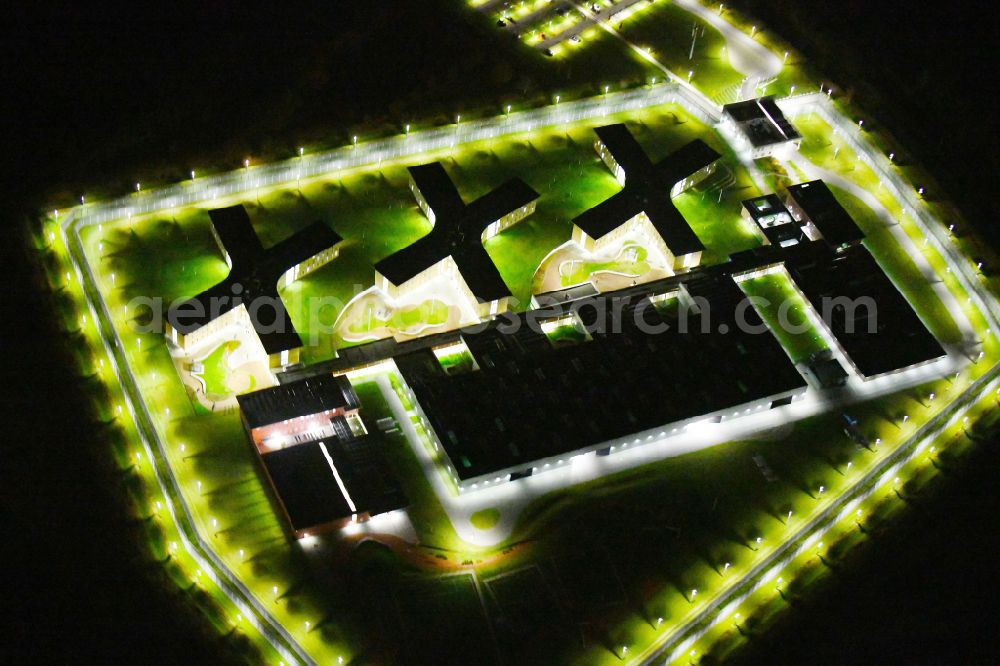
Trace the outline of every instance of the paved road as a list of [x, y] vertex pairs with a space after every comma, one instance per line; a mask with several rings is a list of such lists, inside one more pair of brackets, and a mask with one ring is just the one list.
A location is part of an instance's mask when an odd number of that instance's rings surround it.
[[[70, 254], [115, 373], [125, 391], [127, 406], [138, 426], [147, 457], [155, 462], [157, 481], [167, 500], [167, 508], [180, 528], [182, 543], [206, 573], [289, 662], [311, 662], [307, 654], [226, 566], [197, 532], [193, 519], [166, 458], [166, 450], [124, 356], [121, 341], [98, 291], [97, 280], [83, 250], [78, 233], [86, 226], [119, 220], [163, 209], [191, 205], [207, 205], [229, 197], [252, 195], [255, 189], [286, 185], [303, 178], [415, 156], [429, 151], [446, 149], [460, 143], [531, 131], [540, 128], [676, 101], [704, 122], [712, 124], [719, 118], [719, 107], [685, 84], [670, 84], [613, 94], [500, 117], [431, 129], [259, 167], [201, 179], [96, 204], [80, 206], [61, 216], [61, 224]], [[894, 195], [903, 202], [935, 248], [947, 259], [955, 274], [994, 327], [1000, 331], [1000, 307], [986, 291], [973, 263], [959, 252], [940, 223], [932, 218], [888, 160], [857, 140], [855, 124], [840, 114], [823, 94], [803, 95], [784, 102], [795, 109], [814, 111], [838, 129], [859, 156], [871, 166]], [[974, 396], [969, 390], [961, 398], [968, 403]], [[712, 603], [724, 604], [724, 596]]]
[[674, 0], [674, 4], [698, 17], [711, 25], [720, 32], [726, 41], [728, 58], [733, 68], [746, 76], [740, 91], [740, 99], [749, 99], [756, 96], [756, 88], [759, 83], [778, 75], [783, 66], [782, 59], [738, 28], [732, 25], [716, 12], [709, 9], [696, 0]]
[[86, 299], [112, 369], [123, 390], [125, 404], [136, 426], [147, 460], [152, 463], [157, 484], [164, 498], [164, 503], [178, 529], [181, 544], [210, 580], [215, 583], [241, 613], [271, 644], [288, 663], [313, 664], [313, 660], [228, 567], [198, 531], [191, 511], [181, 492], [179, 483], [167, 459], [167, 448], [161, 438], [124, 352], [124, 347], [101, 295], [96, 277], [87, 259], [79, 234], [82, 224], [71, 213], [61, 224], [62, 234], [77, 276], [83, 286]]
[[[856, 504], [877, 491], [881, 480], [892, 475], [908, 461], [921, 452], [924, 446], [957, 421], [968, 406], [997, 390], [1000, 385], [1000, 364], [990, 369], [937, 415], [917, 431], [846, 492], [828, 501], [824, 508], [792, 537], [773, 550], [747, 574], [735, 581], [683, 623], [664, 633], [660, 640], [630, 660], [642, 664], [668, 664], [683, 655], [691, 645], [704, 635], [752, 592], [768, 582], [778, 570], [812, 545], [816, 538], [850, 511]], [[797, 113], [815, 112], [835, 128], [860, 158], [872, 168], [897, 200], [901, 202], [933, 245], [946, 259], [958, 279], [994, 330], [1000, 325], [1000, 308], [970, 260], [959, 252], [944, 226], [932, 216], [916, 197], [912, 187], [899, 174], [885, 156], [860, 139], [860, 131], [852, 121], [839, 113], [825, 95], [814, 93], [789, 100], [786, 112]]]

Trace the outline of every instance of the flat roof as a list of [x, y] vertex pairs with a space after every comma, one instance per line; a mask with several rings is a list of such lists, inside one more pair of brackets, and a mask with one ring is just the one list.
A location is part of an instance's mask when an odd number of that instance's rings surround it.
[[[729, 275], [697, 271], [682, 282], [693, 297], [703, 297], [711, 304], [710, 312], [689, 313], [686, 328], [681, 325], [678, 297], [661, 310], [651, 304], [648, 293], [622, 299], [621, 332], [596, 330], [598, 305], [611, 299], [610, 294], [584, 300], [577, 311], [593, 339], [570, 346], [554, 346], [538, 328], [521, 325], [515, 333], [503, 332], [495, 326], [462, 337], [480, 369], [448, 376], [428, 347], [394, 358], [462, 480], [518, 467], [526, 468], [539, 459], [562, 455], [606, 441], [805, 387], [805, 382], [772, 333], [750, 334], [737, 327], [736, 306], [748, 299]], [[751, 306], [743, 312], [746, 322], [764, 326]], [[602, 304], [605, 312], [612, 312], [610, 303]], [[711, 323], [703, 333], [702, 322]]]
[[654, 165], [624, 123], [595, 128], [595, 133], [625, 173], [625, 183], [622, 190], [603, 202], [579, 215], [572, 222], [592, 238], [599, 239], [643, 211], [672, 253], [678, 257], [703, 250], [704, 246], [672, 202], [670, 192], [674, 185], [719, 159], [721, 155], [700, 139], [692, 141]]
[[802, 211], [819, 231], [830, 246], [836, 248], [846, 244], [855, 243], [863, 239], [865, 234], [839, 202], [823, 180], [815, 180], [787, 187], [790, 198]]
[[251, 311], [251, 322], [267, 354], [300, 347], [302, 343], [278, 294], [277, 282], [285, 271], [341, 241], [341, 237], [326, 225], [318, 221], [267, 249], [262, 246], [242, 205], [208, 211], [214, 231], [231, 263], [231, 270], [225, 280], [180, 304], [170, 308], [167, 313], [167, 322], [182, 335], [194, 332], [218, 317], [242, 305]]
[[[810, 242], [810, 252], [789, 253], [785, 263], [793, 279], [822, 318], [825, 307], [831, 311], [827, 323], [834, 336], [863, 376], [871, 377], [941, 357], [946, 352], [924, 325], [910, 305], [885, 274], [865, 247], [860, 245], [836, 254], [824, 245]], [[830, 299], [845, 298], [858, 303], [851, 317], [844, 307], [832, 308]], [[869, 332], [869, 308], [861, 304], [862, 297], [874, 303], [874, 330]]]
[[306, 416], [330, 410], [343, 409], [348, 410], [357, 409], [361, 404], [350, 382], [346, 377], [329, 374], [320, 374], [297, 381], [237, 396], [239, 407], [248, 426], [254, 428], [265, 426], [301, 416]]
[[762, 147], [802, 138], [800, 134], [787, 119], [775, 101], [774, 96], [770, 96], [728, 104], [723, 107], [723, 113], [731, 118], [738, 126], [740, 130], [755, 147]]
[[346, 442], [327, 440], [296, 445], [265, 454], [261, 458], [273, 488], [286, 512], [292, 528], [296, 532], [349, 518], [355, 514], [377, 514], [405, 507], [408, 502], [382, 456], [377, 438], [366, 437]]
[[323, 451], [324, 442], [313, 442], [289, 447], [266, 454], [261, 458], [274, 490], [286, 513], [294, 532], [350, 517], [354, 513], [331, 470]]
[[804, 240], [804, 234], [779, 197], [773, 193], [742, 201], [744, 208], [771, 244], [780, 245]]
[[480, 302], [488, 302], [510, 295], [510, 291], [482, 244], [482, 234], [489, 224], [536, 200], [539, 194], [520, 179], [509, 180], [468, 205], [464, 202], [441, 163], [437, 162], [408, 168], [412, 181], [434, 214], [433, 226], [430, 232], [412, 244], [375, 264], [376, 272], [398, 286], [451, 255], [470, 289]]

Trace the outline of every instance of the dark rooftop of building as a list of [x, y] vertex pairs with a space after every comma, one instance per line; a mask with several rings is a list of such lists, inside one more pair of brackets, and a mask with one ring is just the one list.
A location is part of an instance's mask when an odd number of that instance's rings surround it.
[[253, 228], [245, 209], [242, 205], [208, 211], [215, 233], [231, 263], [231, 270], [226, 279], [194, 297], [168, 310], [167, 320], [174, 329], [185, 335], [197, 330], [219, 316], [243, 304], [251, 311], [251, 321], [265, 350], [269, 354], [300, 347], [302, 343], [278, 294], [277, 282], [285, 271], [341, 241], [341, 237], [322, 222], [316, 222], [268, 249], [264, 249]]
[[495, 189], [469, 204], [465, 204], [441, 163], [437, 162], [408, 168], [412, 180], [433, 213], [433, 228], [427, 235], [376, 264], [376, 271], [398, 286], [449, 256], [453, 258], [467, 285], [480, 302], [489, 302], [511, 294], [482, 243], [482, 234], [489, 224], [538, 199], [538, 193], [520, 179], [508, 180]]
[[821, 179], [787, 187], [790, 199], [801, 211], [813, 224], [823, 236], [824, 240], [834, 249], [861, 241], [864, 237], [864, 233], [835, 197], [827, 185]]
[[781, 246], [791, 245], [804, 240], [804, 235], [799, 225], [792, 217], [780, 199], [776, 194], [771, 193], [763, 196], [743, 201], [742, 205], [771, 244]]
[[[820, 243], [802, 244], [810, 251], [789, 253], [785, 262], [793, 279], [822, 318], [825, 308], [832, 311], [826, 323], [850, 359], [865, 377], [871, 377], [944, 356], [944, 350], [923, 324], [909, 304], [884, 273], [864, 246], [856, 246], [842, 253], [836, 253]], [[846, 298], [857, 304], [851, 317], [844, 307], [832, 308], [830, 298]], [[865, 306], [862, 298], [871, 299], [874, 309]]]
[[816, 380], [821, 388], [832, 388], [843, 386], [848, 378], [848, 374], [841, 365], [833, 356], [829, 349], [814, 353], [807, 363], [808, 370]]
[[[747, 298], [728, 274], [698, 271], [683, 282], [692, 297], [704, 297], [711, 305], [710, 311], [688, 312], [686, 329], [681, 325], [682, 307], [679, 297], [654, 308], [646, 294], [625, 299], [621, 318], [622, 332], [599, 331], [596, 305], [609, 294], [588, 300], [577, 309], [593, 340], [555, 347], [537, 326], [521, 325], [515, 333], [503, 333], [494, 325], [483, 332], [462, 336], [480, 369], [448, 376], [430, 349], [425, 348], [395, 359], [461, 478], [466, 479], [519, 466], [662, 425], [690, 419], [806, 386], [773, 335], [744, 333], [736, 323], [736, 306]], [[748, 323], [762, 325], [752, 306], [743, 312]], [[656, 329], [666, 324], [670, 328], [662, 333]], [[605, 303], [605, 312], [612, 312], [611, 303]]]
[[728, 104], [723, 107], [723, 113], [735, 121], [740, 130], [755, 147], [762, 147], [802, 138], [800, 134], [786, 118], [776, 103], [773, 96], [766, 96], [761, 98]]
[[[287, 514], [293, 531], [297, 532], [349, 518], [354, 514], [368, 513], [374, 515], [406, 506], [408, 502], [380, 453], [377, 438], [365, 437], [357, 440], [312, 442], [289, 447], [265, 454], [261, 458], [275, 492]], [[338, 474], [343, 485], [343, 491], [337, 479]]]
[[329, 374], [319, 374], [305, 379], [237, 396], [240, 409], [248, 426], [255, 428], [299, 417], [342, 408], [346, 410], [357, 409], [360, 405], [359, 399], [350, 382], [346, 377]]
[[644, 212], [672, 253], [679, 256], [703, 250], [704, 246], [673, 204], [670, 194], [674, 185], [719, 159], [720, 155], [699, 139], [690, 142], [654, 165], [624, 123], [596, 128], [595, 132], [625, 173], [625, 183], [621, 191], [577, 217], [573, 222], [591, 238], [599, 239], [639, 213]]

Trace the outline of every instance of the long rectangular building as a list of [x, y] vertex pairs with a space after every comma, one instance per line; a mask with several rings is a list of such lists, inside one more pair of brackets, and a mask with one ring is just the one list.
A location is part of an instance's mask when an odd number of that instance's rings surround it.
[[793, 280], [809, 302], [855, 369], [866, 380], [909, 369], [917, 365], [933, 361], [945, 355], [945, 351], [919, 318], [913, 309], [863, 245], [838, 253], [827, 250], [790, 253], [784, 262]]
[[395, 362], [451, 462], [458, 485], [465, 490], [483, 482], [528, 476], [540, 468], [567, 462], [571, 456], [592, 451], [606, 452], [641, 437], [708, 418], [718, 421], [785, 404], [805, 391], [807, 384], [729, 275], [704, 273], [684, 283], [676, 292], [643, 295], [623, 303], [620, 319], [601, 321], [612, 301], [604, 296], [587, 301], [589, 305], [534, 315], [534, 325], [523, 316], [515, 332], [505, 332], [498, 326], [462, 338], [471, 356], [470, 371], [453, 374], [447, 371], [430, 348], [396, 357]]

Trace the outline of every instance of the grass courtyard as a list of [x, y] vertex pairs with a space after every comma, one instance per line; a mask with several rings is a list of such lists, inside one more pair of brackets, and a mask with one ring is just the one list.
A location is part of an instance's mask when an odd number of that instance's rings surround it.
[[[421, 545], [407, 549], [335, 541], [321, 576], [296, 546], [288, 544], [234, 413], [200, 413], [187, 401], [158, 333], [134, 334], [126, 326], [144, 319], [145, 312], [125, 308], [134, 297], [186, 298], [224, 278], [227, 269], [210, 235], [206, 210], [192, 208], [87, 230], [83, 237], [146, 400], [170, 447], [168, 462], [177, 473], [200, 528], [226, 562], [317, 660], [393, 658], [404, 644], [414, 659], [444, 655], [451, 664], [493, 650], [507, 662], [619, 663], [622, 646], [642, 647], [654, 639], [663, 621], [668, 627], [682, 620], [730, 576], [748, 571], [759, 557], [922, 423], [996, 358], [996, 339], [986, 335], [987, 361], [954, 378], [939, 380], [849, 408], [881, 450], [863, 451], [841, 433], [839, 413], [829, 413], [738, 442], [663, 461], [545, 496], [528, 507], [511, 538], [485, 553], [470, 547], [457, 536], [405, 439], [396, 432], [380, 435], [413, 503], [408, 511]], [[407, 188], [404, 164], [301, 183], [301, 187], [259, 192], [244, 202], [264, 245], [271, 245], [319, 218], [347, 239], [337, 260], [282, 292], [297, 327], [310, 344], [302, 358], [306, 363], [330, 358], [339, 342], [327, 330], [350, 299], [373, 284], [372, 264], [425, 234], [430, 228]], [[466, 146], [442, 158], [467, 202], [512, 176], [520, 176], [542, 194], [536, 213], [486, 244], [523, 310], [531, 294], [531, 279], [542, 257], [569, 238], [571, 218], [617, 191], [618, 185], [593, 153], [590, 126], [578, 125]], [[719, 263], [732, 253], [760, 245], [760, 238], [739, 216], [739, 202], [759, 193], [729, 155], [724, 169], [706, 184], [677, 198], [676, 204], [707, 247], [703, 263]], [[836, 192], [868, 234], [866, 244], [941, 341], [960, 342], [960, 328], [912, 260], [871, 208], [845, 191]], [[720, 148], [712, 132], [674, 106], [602, 121], [625, 120], [655, 160], [697, 136]], [[804, 155], [872, 190], [871, 172], [834, 146], [822, 124], [806, 119]], [[207, 592], [219, 630], [254, 632], [193, 563], [177, 556], [175, 577]], [[720, 38], [709, 28], [701, 39], [696, 83], [721, 95], [734, 85], [733, 74], [712, 59]], [[771, 276], [744, 282], [743, 289], [777, 303], [791, 301], [791, 321], [807, 325], [802, 302], [783, 279]], [[795, 361], [823, 347], [814, 330], [793, 334], [773, 325], [780, 313], [765, 307], [761, 313]], [[636, 18], [636, 39], [647, 22], [658, 37], [673, 35], [662, 47], [673, 60], [685, 58], [690, 17], [671, 21], [675, 35], [652, 19]], [[772, 586], [752, 594], [744, 606], [766, 616], [798, 588]], [[393, 313], [392, 326], [406, 327], [440, 318], [441, 306], [433, 301]], [[388, 413], [384, 398], [372, 382], [359, 383], [364, 418], [372, 422]], [[801, 582], [823, 569], [825, 551], [817, 548], [790, 564]], [[206, 386], [225, 386], [225, 349], [219, 348], [204, 361]], [[153, 488], [150, 468], [139, 447], [122, 453]], [[980, 332], [984, 322], [950, 277], [943, 278]], [[858, 509], [874, 517], [900, 497], [888, 488], [876, 501]], [[96, 335], [82, 308], [68, 320], [81, 336]], [[164, 558], [178, 538], [165, 526], [155, 539]], [[473, 515], [475, 526], [487, 530], [499, 519], [494, 509]], [[905, 480], [935, 473], [930, 462], [899, 473]], [[100, 381], [114, 383], [94, 357], [85, 360]], [[740, 642], [742, 632], [725, 628], [715, 640]], [[372, 312], [352, 324], [359, 333], [374, 326]], [[759, 454], [779, 479], [771, 483], [760, 473]], [[899, 214], [905, 233], [919, 244], [921, 235]], [[929, 250], [926, 259], [942, 275], [943, 259]], [[155, 491], [146, 500], [152, 513], [162, 510]], [[840, 539], [863, 538], [850, 522]], [[446, 358], [441, 363], [464, 370], [467, 360]], [[961, 433], [951, 433], [950, 450], [962, 447]], [[884, 202], [897, 215], [899, 204]], [[585, 271], [610, 270], [596, 264]]]
[[740, 286], [746, 294], [755, 300], [754, 305], [764, 321], [777, 338], [794, 363], [806, 362], [811, 355], [827, 348], [825, 341], [806, 316], [807, 308], [812, 307], [799, 295], [786, 274], [774, 273], [742, 281]]
[[[381, 168], [341, 173], [336, 178], [304, 181], [297, 187], [254, 192], [243, 203], [262, 242], [268, 247], [320, 219], [344, 238], [338, 259], [282, 290], [281, 296], [306, 344], [301, 359], [307, 364], [332, 357], [337, 346], [347, 343], [332, 333], [343, 306], [374, 284], [373, 264], [426, 234], [432, 226], [415, 205], [405, 168], [410, 162], [385, 164]], [[486, 247], [512, 292], [514, 310], [526, 309], [532, 294], [532, 277], [545, 255], [571, 238], [571, 219], [617, 192], [619, 185], [592, 149], [594, 122], [537, 131], [533, 133], [469, 144], [446, 154], [425, 155], [417, 163], [442, 159], [465, 200], [472, 201], [511, 177], [521, 177], [541, 194], [535, 213], [486, 242]], [[114, 300], [123, 305], [139, 297], [162, 298], [165, 303], [192, 296], [226, 277], [227, 268], [211, 234], [207, 209], [185, 208], [163, 215], [148, 216], [84, 231], [84, 238], [111, 287]], [[730, 253], [759, 245], [760, 240], [739, 217], [740, 201], [757, 193], [748, 176], [729, 155], [715, 177], [678, 197], [675, 204], [707, 247], [702, 263], [723, 262]], [[599, 124], [626, 122], [652, 158], [658, 159], [697, 137], [724, 151], [716, 134], [672, 104], [622, 116], [602, 118]], [[427, 302], [420, 307], [395, 314], [391, 325], [412, 326], [416, 316], [440, 319], [440, 306]], [[369, 317], [345, 325], [357, 334], [374, 321]], [[591, 272], [609, 268], [598, 264]]]

